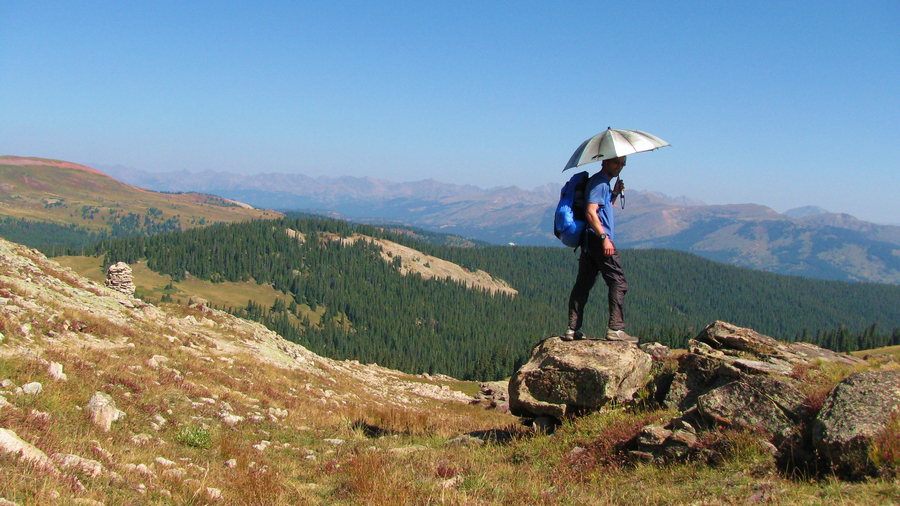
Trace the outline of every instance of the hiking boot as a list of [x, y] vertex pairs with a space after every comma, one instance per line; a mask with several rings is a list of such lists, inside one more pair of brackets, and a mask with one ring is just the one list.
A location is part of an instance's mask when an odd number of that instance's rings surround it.
[[560, 339], [564, 341], [584, 340], [585, 338], [582, 332], [576, 330], [568, 329], [564, 335], [560, 336]]
[[606, 340], [613, 341], [619, 341], [628, 342], [636, 345], [639, 343], [639, 339], [626, 333], [624, 330], [614, 330], [608, 329], [606, 337]]

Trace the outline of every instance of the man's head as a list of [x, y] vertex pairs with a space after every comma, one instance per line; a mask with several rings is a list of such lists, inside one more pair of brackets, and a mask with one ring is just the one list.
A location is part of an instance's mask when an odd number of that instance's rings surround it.
[[610, 179], [617, 177], [626, 164], [626, 156], [616, 158], [608, 159], [602, 161], [602, 170]]

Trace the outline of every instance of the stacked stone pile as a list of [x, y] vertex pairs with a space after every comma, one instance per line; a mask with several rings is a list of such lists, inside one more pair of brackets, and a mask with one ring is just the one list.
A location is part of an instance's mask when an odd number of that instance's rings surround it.
[[118, 262], [109, 267], [107, 271], [107, 278], [105, 285], [109, 288], [126, 294], [132, 297], [135, 291], [135, 287], [133, 280], [132, 268], [124, 262]]

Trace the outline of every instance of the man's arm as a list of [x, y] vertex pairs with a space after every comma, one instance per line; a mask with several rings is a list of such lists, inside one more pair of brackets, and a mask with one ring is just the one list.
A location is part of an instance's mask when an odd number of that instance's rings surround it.
[[616, 252], [615, 247], [608, 234], [603, 227], [598, 214], [599, 204], [593, 203], [588, 203], [586, 207], [586, 218], [591, 227], [598, 236], [605, 234], [607, 234], [605, 239], [603, 241], [603, 250], [605, 256], [613, 256]]

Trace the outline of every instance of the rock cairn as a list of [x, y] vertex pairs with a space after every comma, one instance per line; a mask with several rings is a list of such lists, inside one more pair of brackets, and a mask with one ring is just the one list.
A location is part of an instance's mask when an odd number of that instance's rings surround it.
[[132, 270], [130, 266], [123, 262], [118, 262], [109, 267], [107, 273], [106, 286], [112, 289], [126, 294], [133, 297], [135, 290], [135, 286], [133, 280]]

